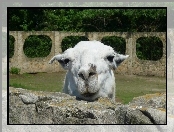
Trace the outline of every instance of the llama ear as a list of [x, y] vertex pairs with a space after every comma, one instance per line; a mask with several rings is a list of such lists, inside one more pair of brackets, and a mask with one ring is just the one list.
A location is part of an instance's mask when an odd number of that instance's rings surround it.
[[61, 59], [61, 56], [59, 55], [57, 55], [53, 57], [49, 62], [49, 64], [51, 64], [56, 60]]
[[69, 68], [69, 64], [70, 60], [69, 58], [66, 58], [64, 54], [60, 54], [55, 56], [49, 61], [49, 64], [51, 64], [56, 60], [60, 63], [62, 67], [66, 70]]
[[129, 55], [124, 55], [115, 53], [112, 55], [110, 55], [106, 57], [107, 61], [109, 62], [109, 66], [115, 70], [125, 59], [129, 57]]
[[117, 67], [126, 59], [130, 56], [128, 55], [116, 54], [116, 56], [114, 58], [115, 64], [116, 62]]

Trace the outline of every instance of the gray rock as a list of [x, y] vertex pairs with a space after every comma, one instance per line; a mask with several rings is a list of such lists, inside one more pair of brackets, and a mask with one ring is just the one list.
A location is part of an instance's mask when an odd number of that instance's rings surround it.
[[37, 102], [38, 98], [38, 97], [31, 93], [27, 93], [24, 95], [20, 95], [18, 96], [22, 99], [23, 103], [28, 104], [33, 104]]
[[156, 93], [154, 94], [149, 94], [142, 96], [133, 98], [133, 100], [128, 104], [131, 106], [138, 106], [145, 107], [158, 108], [162, 108], [166, 109], [166, 93]]
[[161, 110], [157, 109], [149, 108], [145, 110], [142, 110], [143, 113], [151, 119], [154, 124], [166, 124], [166, 115], [167, 115], [165, 110], [164, 112], [162, 108], [162, 110], [160, 109]]
[[[146, 107], [150, 109], [143, 110], [136, 107], [139, 107], [135, 102], [128, 105], [125, 105], [113, 102], [107, 98], [101, 98], [94, 102], [80, 101], [74, 97], [63, 93], [55, 92], [30, 91], [19, 88], [15, 88], [9, 87], [9, 123], [12, 124], [162, 124], [166, 123], [166, 120], [164, 114], [162, 114], [166, 112], [160, 112], [160, 109], [156, 109], [146, 106]], [[160, 115], [162, 117], [157, 117]], [[140, 102], [137, 104], [141, 104]]]
[[149, 118], [143, 114], [142, 113], [142, 112], [137, 109], [133, 110], [129, 108], [127, 111], [126, 117], [126, 121], [125, 124], [138, 124], [136, 123], [141, 124], [153, 124]]
[[143, 96], [137, 97], [136, 97], [129, 103], [129, 107], [133, 107], [139, 110], [147, 117], [148, 117], [153, 124], [164, 124], [168, 123], [166, 121], [167, 116], [166, 111], [166, 94], [164, 93], [156, 93], [154, 94], [148, 94]]

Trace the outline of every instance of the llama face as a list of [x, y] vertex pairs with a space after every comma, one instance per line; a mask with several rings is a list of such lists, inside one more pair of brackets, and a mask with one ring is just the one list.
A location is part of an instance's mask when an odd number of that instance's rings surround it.
[[54, 60], [56, 60], [61, 64], [64, 69], [68, 70], [65, 81], [64, 90], [63, 89], [64, 92], [82, 99], [89, 101], [93, 101], [100, 97], [105, 97], [114, 98], [115, 94], [115, 79], [114, 75], [113, 70], [117, 68], [123, 60], [125, 60], [128, 56], [118, 54], [109, 46], [107, 46], [98, 41], [81, 41], [73, 48], [68, 49], [62, 54], [57, 55], [53, 57], [50, 61], [51, 64]]

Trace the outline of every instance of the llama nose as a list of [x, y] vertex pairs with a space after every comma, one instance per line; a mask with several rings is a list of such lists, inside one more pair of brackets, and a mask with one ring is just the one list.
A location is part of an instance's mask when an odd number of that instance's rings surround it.
[[88, 80], [90, 77], [95, 75], [96, 73], [96, 66], [95, 66], [91, 64], [89, 64], [90, 68], [86, 69], [85, 68], [81, 68], [78, 74], [80, 78], [84, 80]]
[[80, 78], [82, 78], [84, 80], [89, 80], [87, 79], [96, 74], [95, 72], [81, 71], [82, 72], [78, 72], [80, 73], [78, 74]]

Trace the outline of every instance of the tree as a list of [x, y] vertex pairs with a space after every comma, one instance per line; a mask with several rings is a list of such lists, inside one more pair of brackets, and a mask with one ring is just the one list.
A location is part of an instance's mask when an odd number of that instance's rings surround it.
[[112, 31], [119, 32], [153, 32], [159, 31], [161, 32], [166, 31], [166, 10], [164, 9], [107, 9], [82, 9], [84, 8], [71, 9], [67, 8], [63, 9], [54, 9], [36, 8], [32, 9], [31, 7], [27, 9], [9, 9], [9, 29], [12, 31], [17, 31], [21, 30], [26, 31], [42, 31], [40, 30], [49, 31], [72, 31], [79, 32], [77, 31], [86, 32], [114, 32]]
[[[51, 9], [41, 8], [13, 8], [9, 9], [8, 18], [9, 30], [12, 31], [60, 31], [83, 32], [166, 32], [166, 9], [151, 9], [153, 8], [145, 9], [141, 9], [137, 8], [133, 9], [127, 8], [128, 9], [113, 8], [103, 9], [105, 8], [97, 9], [92, 8], [87, 9], [81, 8], [55, 8]], [[159, 46], [157, 41], [150, 45], [144, 45], [140, 43], [150, 43], [149, 39], [145, 40], [137, 40], [137, 56], [141, 59], [158, 60], [162, 55], [162, 48], [160, 44]], [[45, 56], [51, 51], [46, 49], [50, 49], [44, 41], [39, 38], [30, 38], [28, 44], [24, 45], [25, 53], [32, 57], [40, 57]], [[101, 41], [106, 44], [112, 46], [117, 51], [123, 54], [124, 54], [125, 50], [125, 42], [121, 37], [120, 39], [111, 37], [110, 38], [106, 38]], [[64, 39], [62, 43], [62, 51], [66, 50], [67, 48], [72, 47], [81, 40], [88, 40], [83, 37], [70, 37]], [[153, 52], [151, 51], [153, 44], [157, 44], [157, 48]], [[31, 41], [36, 41], [41, 44], [37, 48], [36, 45]], [[42, 51], [46, 50], [45, 55]], [[48, 48], [44, 49], [44, 46]], [[119, 51], [117, 49], [119, 46]], [[114, 43], [117, 42], [117, 45]]]

